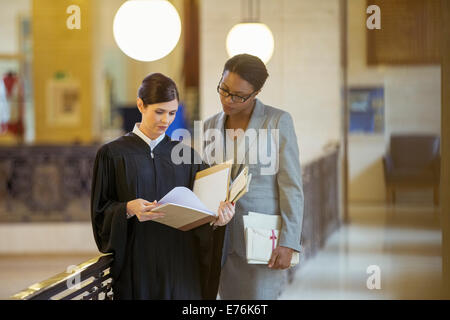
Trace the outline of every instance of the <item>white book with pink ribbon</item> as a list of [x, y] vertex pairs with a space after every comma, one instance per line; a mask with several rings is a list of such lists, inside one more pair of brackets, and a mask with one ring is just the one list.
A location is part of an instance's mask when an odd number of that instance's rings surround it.
[[[243, 216], [246, 247], [246, 253], [247, 263], [252, 264], [268, 264], [272, 254], [272, 251], [278, 246], [279, 237], [281, 226], [281, 215], [274, 215], [252, 212], [247, 215]], [[299, 263], [299, 252], [294, 251], [291, 262], [291, 267]]]

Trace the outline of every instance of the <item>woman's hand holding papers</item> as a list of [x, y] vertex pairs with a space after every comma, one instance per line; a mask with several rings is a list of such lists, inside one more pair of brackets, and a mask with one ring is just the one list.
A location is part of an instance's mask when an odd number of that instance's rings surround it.
[[150, 202], [146, 200], [142, 199], [137, 199], [127, 202], [127, 215], [132, 216], [136, 215], [139, 221], [142, 222], [152, 220], [159, 218], [164, 217], [164, 213], [156, 212], [151, 212], [152, 209], [159, 206], [156, 200], [154, 202]]
[[233, 203], [226, 201], [228, 202], [221, 201], [218, 210], [218, 216], [216, 220], [213, 224], [213, 226], [223, 226], [227, 224], [233, 217], [235, 213], [235, 207]]
[[291, 263], [292, 257], [294, 250], [290, 248], [281, 246], [278, 246], [273, 250], [271, 258], [268, 264], [268, 267], [274, 269], [286, 269], [290, 267]]

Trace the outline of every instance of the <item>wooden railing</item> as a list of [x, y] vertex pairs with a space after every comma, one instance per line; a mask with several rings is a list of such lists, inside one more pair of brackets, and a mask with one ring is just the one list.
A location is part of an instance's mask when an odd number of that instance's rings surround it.
[[341, 226], [339, 203], [339, 183], [338, 174], [339, 168], [338, 164], [339, 154], [339, 147], [332, 147], [320, 157], [302, 167], [302, 173], [304, 197], [304, 213], [301, 239], [302, 251], [300, 255], [300, 263], [295, 267], [289, 269], [289, 282], [291, 282], [295, 273], [304, 263], [308, 259], [312, 257], [324, 246], [327, 238]]
[[[289, 282], [291, 282], [295, 273], [307, 259], [315, 255], [324, 244], [329, 235], [340, 227], [338, 191], [338, 148], [333, 148], [316, 160], [302, 167], [303, 186], [305, 203], [301, 242], [302, 246], [301, 261], [296, 267], [289, 269]], [[59, 299], [113, 299], [112, 280], [109, 271], [113, 259], [113, 255], [101, 255], [77, 266], [72, 271], [64, 272], [42, 282], [35, 284], [10, 298], [15, 299], [36, 300]]]
[[111, 264], [113, 260], [113, 255], [101, 255], [71, 268], [67, 271], [54, 276], [42, 282], [33, 285], [11, 297], [14, 300], [112, 300], [112, 279], [109, 272]]

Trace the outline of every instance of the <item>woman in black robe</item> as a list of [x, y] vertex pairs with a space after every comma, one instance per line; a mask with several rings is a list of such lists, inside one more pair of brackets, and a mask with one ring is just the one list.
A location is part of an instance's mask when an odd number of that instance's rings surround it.
[[144, 79], [138, 91], [137, 105], [142, 115], [142, 122], [136, 124], [134, 130], [115, 140], [102, 146], [98, 151], [94, 165], [91, 200], [91, 216], [95, 240], [100, 251], [104, 253], [114, 253], [114, 259], [111, 269], [114, 299], [215, 299], [216, 281], [220, 271], [215, 269], [221, 264], [214, 260], [219, 256], [213, 252], [213, 227], [227, 224], [234, 215], [234, 205], [223, 201], [218, 209], [218, 217], [213, 226], [207, 224], [188, 231], [181, 231], [151, 220], [161, 217], [163, 213], [149, 212], [158, 205], [157, 201], [175, 187], [182, 186], [192, 189], [196, 172], [207, 168], [204, 163], [194, 160], [199, 155], [190, 147], [182, 147], [180, 155], [184, 160], [183, 153], [189, 151], [191, 163], [175, 164], [171, 158], [172, 149], [181, 142], [171, 140], [164, 132], [174, 119], [178, 106], [179, 97], [175, 82], [159, 73], [153, 73]]

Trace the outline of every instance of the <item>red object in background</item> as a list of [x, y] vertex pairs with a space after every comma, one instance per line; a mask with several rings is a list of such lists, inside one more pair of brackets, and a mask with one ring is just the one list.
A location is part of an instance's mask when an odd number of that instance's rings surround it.
[[24, 98], [23, 91], [23, 87], [21, 82], [18, 76], [15, 73], [9, 72], [2, 78], [4, 83], [6, 91], [6, 97], [9, 104], [11, 119], [6, 123], [2, 123], [2, 132], [7, 131], [19, 136], [23, 136], [24, 131], [23, 120]]
[[10, 72], [5, 75], [3, 79], [5, 86], [7, 94], [7, 97], [10, 98], [12, 94], [14, 85], [18, 82], [18, 80], [17, 76], [13, 73]]

